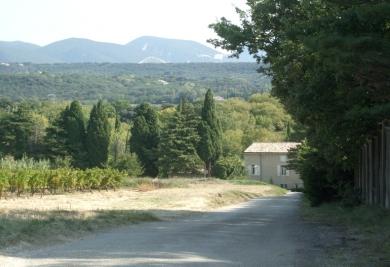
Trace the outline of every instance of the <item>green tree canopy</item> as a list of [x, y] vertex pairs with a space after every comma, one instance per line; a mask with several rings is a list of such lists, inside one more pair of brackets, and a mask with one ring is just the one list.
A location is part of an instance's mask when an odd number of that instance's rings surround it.
[[25, 154], [31, 156], [31, 147], [30, 138], [33, 133], [33, 120], [32, 113], [29, 107], [23, 104], [18, 107], [16, 111], [10, 113], [4, 114], [1, 119], [0, 138], [0, 150], [3, 155], [12, 155], [17, 158], [21, 158]]
[[109, 123], [107, 114], [102, 99], [97, 104], [93, 106], [88, 123], [87, 132], [86, 145], [90, 167], [105, 167], [107, 163], [108, 159], [108, 151], [110, 140], [111, 128]]
[[49, 153], [48, 153], [52, 158], [57, 157], [70, 157], [72, 165], [76, 167], [87, 167], [88, 163], [86, 157], [86, 151], [85, 142], [86, 134], [84, 114], [83, 114], [81, 105], [78, 101], [74, 101], [62, 111], [50, 127], [48, 127], [47, 132], [46, 140]]
[[198, 132], [200, 137], [200, 140], [198, 144], [198, 154], [205, 164], [209, 176], [212, 174], [212, 166], [221, 155], [222, 151], [222, 131], [220, 123], [216, 113], [215, 103], [213, 97], [212, 91], [209, 89], [205, 96], [203, 107], [201, 113], [201, 121], [198, 128]]
[[197, 154], [196, 148], [199, 138], [197, 128], [199, 121], [191, 104], [182, 99], [174, 115], [169, 118], [167, 123], [162, 130], [159, 148], [159, 172], [161, 176], [168, 177], [174, 175], [189, 175], [197, 173], [201, 164], [201, 160]]
[[[272, 93], [281, 99], [295, 120], [307, 129], [307, 144], [311, 149], [305, 148], [310, 156], [301, 157], [300, 163], [315, 168], [314, 159], [327, 167], [321, 173], [321, 187], [325, 188], [336, 187], [336, 190], [330, 190], [328, 196], [320, 195], [319, 199], [327, 200], [340, 197], [337, 188], [344, 188], [353, 181], [353, 168], [358, 162], [357, 153], [364, 141], [375, 131], [378, 122], [386, 118], [390, 112], [389, 70], [390, 66], [390, 36], [389, 31], [390, 3], [385, 0], [364, 1], [304, 0], [248, 0], [249, 12], [238, 10], [241, 20], [240, 25], [236, 25], [224, 18], [210, 26], [222, 38], [209, 41], [215, 45], [233, 51], [238, 55], [245, 47], [257, 58], [258, 62], [264, 63], [262, 70], [272, 76]], [[303, 177], [306, 182], [319, 177]], [[319, 194], [317, 189], [313, 194]]]
[[159, 138], [160, 132], [157, 114], [155, 110], [148, 104], [145, 103], [138, 106], [135, 110], [135, 116], [133, 120], [133, 127], [131, 128], [130, 147], [130, 151], [136, 154], [139, 160], [142, 164], [144, 169], [144, 175], [154, 177], [158, 175], [158, 166], [157, 166]]

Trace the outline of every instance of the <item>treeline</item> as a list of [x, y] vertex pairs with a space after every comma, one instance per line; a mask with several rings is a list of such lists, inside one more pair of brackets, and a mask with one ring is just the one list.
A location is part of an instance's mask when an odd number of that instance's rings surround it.
[[296, 126], [279, 101], [267, 94], [257, 94], [250, 97], [249, 101], [237, 98], [217, 102], [209, 89], [203, 101], [190, 102], [183, 97], [178, 105], [154, 106], [146, 103], [136, 106], [125, 100], [117, 101], [99, 101], [94, 105], [82, 104], [78, 101], [68, 102], [37, 101], [14, 102], [5, 100], [0, 100], [0, 149], [1, 157], [11, 156], [17, 159], [27, 158], [48, 159], [53, 168], [65, 168], [69, 167], [78, 169], [101, 168], [111, 168], [126, 172], [131, 176], [145, 175], [166, 177], [203, 175], [202, 169], [207, 169], [209, 174], [224, 178], [242, 175], [243, 169], [241, 160], [242, 152], [252, 141], [277, 141], [300, 138]]
[[133, 103], [140, 103], [147, 102], [156, 104], [173, 103], [180, 103], [180, 98], [184, 97], [192, 101], [201, 99], [206, 92], [206, 88], [213, 88], [215, 94], [225, 98], [239, 97], [246, 98], [255, 93], [268, 92], [270, 88], [270, 79], [266, 76], [256, 74], [256, 65], [248, 63], [228, 64], [104, 64], [14, 64], [8, 66], [0, 65], [0, 95], [13, 100], [19, 100], [27, 98], [65, 100], [77, 99], [81, 101], [95, 101], [99, 99], [127, 99]]
[[359, 163], [359, 151], [364, 142], [377, 134], [378, 123], [389, 118], [390, 110], [389, 72], [390, 66], [390, 37], [389, 30], [390, 2], [384, 0], [362, 1], [327, 1], [323, 0], [309, 1], [274, 0], [264, 1], [247, 0], [249, 8], [247, 13], [240, 11], [241, 25], [235, 25], [224, 18], [211, 26], [222, 39], [210, 40], [214, 45], [239, 53], [246, 46], [253, 55], [260, 51], [267, 52], [258, 58], [258, 62], [270, 64], [262, 70], [272, 77], [272, 93], [281, 99], [294, 119], [303, 125], [306, 130], [307, 139], [297, 151], [291, 155], [294, 159], [290, 166], [299, 171], [304, 181], [306, 193], [314, 206], [326, 201], [343, 200], [344, 203], [357, 204], [359, 192], [354, 191], [354, 170]]

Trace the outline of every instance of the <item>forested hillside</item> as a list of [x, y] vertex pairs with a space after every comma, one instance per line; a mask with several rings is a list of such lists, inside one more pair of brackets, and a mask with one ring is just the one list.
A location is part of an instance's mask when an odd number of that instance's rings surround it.
[[224, 98], [239, 97], [247, 98], [254, 93], [265, 92], [269, 91], [270, 87], [269, 77], [256, 73], [258, 66], [253, 63], [227, 63], [168, 64], [128, 64], [92, 63], [90, 64], [12, 64], [0, 65], [0, 95], [13, 100], [34, 98], [43, 99], [69, 100], [74, 99], [84, 100], [111, 99], [126, 99], [133, 103], [149, 102], [158, 104], [167, 103], [178, 103], [179, 99], [184, 96], [190, 100], [196, 100], [203, 96], [208, 88], [212, 88], [215, 94]]

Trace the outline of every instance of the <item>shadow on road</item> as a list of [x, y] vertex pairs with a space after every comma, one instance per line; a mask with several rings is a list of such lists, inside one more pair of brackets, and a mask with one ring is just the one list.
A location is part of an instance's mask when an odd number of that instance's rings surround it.
[[9, 252], [2, 266], [142, 266], [170, 266], [174, 265], [187, 266], [224, 266], [228, 265], [255, 266], [317, 266], [316, 263], [323, 263], [323, 249], [318, 242], [320, 234], [316, 226], [302, 222], [298, 212], [301, 194], [295, 193], [280, 197], [259, 198], [237, 206], [206, 213], [182, 211], [146, 210], [144, 212], [164, 215], [167, 220], [123, 227], [87, 236], [83, 239], [34, 250], [20, 252]]

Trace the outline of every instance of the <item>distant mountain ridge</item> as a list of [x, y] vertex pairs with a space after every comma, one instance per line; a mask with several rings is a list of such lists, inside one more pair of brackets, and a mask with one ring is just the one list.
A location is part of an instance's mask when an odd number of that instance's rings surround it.
[[100, 63], [104, 62], [113, 63], [171, 63], [204, 62], [255, 62], [248, 54], [244, 54], [238, 59], [227, 58], [228, 56], [195, 41], [163, 38], [151, 36], [142, 36], [124, 45], [111, 43], [99, 42], [87, 39], [77, 38], [70, 38], [55, 42], [45, 46], [40, 46], [33, 44], [18, 41], [14, 42], [0, 42], [0, 62], [11, 63], [17, 62], [21, 63], [25, 62], [38, 63]]

